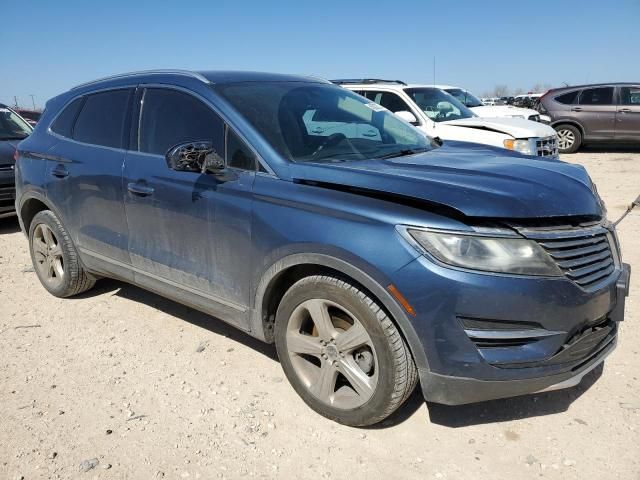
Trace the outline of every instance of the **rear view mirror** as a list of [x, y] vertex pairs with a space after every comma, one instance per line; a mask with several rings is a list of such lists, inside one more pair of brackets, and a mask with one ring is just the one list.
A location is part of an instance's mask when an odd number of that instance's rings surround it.
[[206, 141], [197, 141], [180, 144], [173, 147], [167, 152], [166, 157], [167, 165], [172, 169], [178, 171], [185, 171], [207, 173], [221, 173], [225, 168], [225, 160], [214, 150], [212, 142]]
[[417, 125], [418, 123], [417, 119], [414, 114], [408, 111], [397, 111], [399, 112], [395, 112], [395, 115], [409, 123], [413, 125]]

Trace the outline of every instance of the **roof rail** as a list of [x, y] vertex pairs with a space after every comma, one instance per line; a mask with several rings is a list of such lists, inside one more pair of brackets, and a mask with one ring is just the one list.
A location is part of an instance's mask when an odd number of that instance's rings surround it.
[[105, 77], [77, 85], [70, 89], [73, 90], [105, 81], [133, 76], [146, 75], [152, 75], [171, 74], [187, 76], [197, 79], [205, 83], [210, 83], [208, 79], [202, 75], [196, 72], [184, 70], [172, 70], [169, 69], [165, 70], [156, 70], [140, 71], [118, 74]]
[[381, 79], [368, 78], [364, 79], [339, 79], [329, 80], [333, 83], [338, 85], [349, 84], [392, 84], [407, 85], [406, 83], [400, 80], [391, 80]]

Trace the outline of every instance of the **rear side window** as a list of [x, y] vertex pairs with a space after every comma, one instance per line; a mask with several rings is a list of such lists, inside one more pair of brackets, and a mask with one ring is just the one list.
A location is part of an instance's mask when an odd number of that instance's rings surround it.
[[153, 154], [164, 155], [170, 148], [182, 143], [194, 141], [211, 141], [216, 152], [224, 157], [224, 123], [218, 115], [202, 102], [192, 96], [182, 92], [166, 89], [147, 89], [144, 95], [139, 130], [139, 151]]
[[581, 91], [577, 90], [571, 92], [565, 93], [554, 98], [556, 102], [563, 104], [569, 105], [575, 103], [580, 92]]
[[56, 133], [65, 137], [71, 138], [72, 136], [73, 126], [83, 102], [84, 98], [81, 97], [76, 99], [66, 106], [62, 112], [58, 116], [52, 125], [51, 130]]
[[411, 111], [410, 107], [399, 96], [394, 93], [388, 92], [384, 92], [369, 91], [365, 92], [366, 99], [367, 98], [381, 105], [386, 108], [390, 111], [395, 113], [401, 111]]
[[613, 87], [601, 87], [599, 88], [592, 88], [583, 90], [580, 96], [579, 103], [582, 105], [609, 105], [613, 104]]
[[89, 95], [87, 97], [73, 129], [73, 138], [78, 141], [91, 144], [115, 148], [124, 148], [125, 123], [129, 101], [130, 90], [116, 90]]

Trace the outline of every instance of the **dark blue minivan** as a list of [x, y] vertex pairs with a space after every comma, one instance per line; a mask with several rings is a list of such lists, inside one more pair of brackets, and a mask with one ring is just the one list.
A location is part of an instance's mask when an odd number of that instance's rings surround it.
[[316, 411], [333, 420], [356, 427], [379, 422], [400, 406], [419, 383], [426, 400], [447, 404], [460, 404], [574, 386], [615, 348], [629, 282], [629, 266], [622, 262], [617, 236], [585, 168], [549, 159], [534, 159], [491, 147], [430, 139], [377, 104], [323, 80], [308, 77], [242, 72], [155, 71], [121, 75], [81, 85], [49, 101], [33, 134], [18, 146], [16, 207], [38, 277], [47, 291], [62, 298], [88, 291], [101, 276], [120, 279], [208, 313], [264, 341], [275, 343], [284, 372], [299, 395]]

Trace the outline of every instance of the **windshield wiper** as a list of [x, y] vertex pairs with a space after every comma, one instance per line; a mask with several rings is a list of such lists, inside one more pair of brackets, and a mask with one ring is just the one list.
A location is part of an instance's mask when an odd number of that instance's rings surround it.
[[431, 149], [423, 146], [422, 148], [410, 149], [404, 149], [377, 157], [377, 159], [387, 159], [392, 158], [412, 155], [425, 152]]

